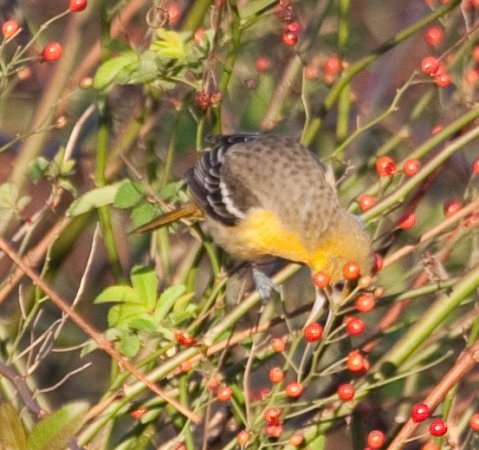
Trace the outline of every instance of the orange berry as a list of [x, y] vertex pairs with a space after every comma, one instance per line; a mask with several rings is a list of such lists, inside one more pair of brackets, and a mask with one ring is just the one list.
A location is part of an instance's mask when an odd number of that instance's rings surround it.
[[352, 336], [356, 336], [360, 335], [364, 332], [365, 326], [364, 322], [360, 319], [352, 316], [348, 316], [344, 318], [344, 322], [346, 325], [346, 331], [348, 335]]
[[427, 43], [434, 46], [440, 45], [442, 43], [444, 36], [444, 31], [442, 27], [437, 25], [431, 25], [425, 30], [424, 35], [423, 35], [426, 42]]
[[479, 172], [479, 158], [478, 158], [474, 160], [472, 164], [472, 171], [474, 174], [478, 174]]
[[297, 433], [293, 433], [295, 434], [291, 435], [288, 441], [291, 446], [295, 447], [299, 447], [303, 444], [304, 440], [304, 438], [301, 434]]
[[281, 338], [273, 338], [271, 341], [271, 345], [273, 350], [278, 353], [283, 352], [286, 346], [286, 342], [285, 339]]
[[446, 202], [443, 207], [443, 211], [445, 216], [447, 217], [451, 217], [452, 216], [462, 209], [462, 203], [459, 201], [455, 199], [451, 199]]
[[141, 418], [148, 410], [147, 408], [138, 408], [130, 412], [130, 415], [134, 420], [139, 421]]
[[288, 46], [294, 46], [297, 44], [298, 40], [298, 34], [293, 31], [288, 30], [283, 33], [282, 38], [284, 44]]
[[277, 408], [271, 407], [273, 408], [268, 408], [264, 411], [263, 416], [263, 418], [267, 424], [271, 424], [276, 425], [281, 424], [280, 418], [281, 414], [281, 410]]
[[472, 86], [476, 85], [479, 81], [479, 71], [476, 67], [471, 69], [467, 70], [465, 74], [465, 80], [468, 84]]
[[474, 413], [471, 417], [469, 421], [469, 427], [474, 431], [479, 431], [479, 413]]
[[193, 38], [194, 43], [198, 46], [201, 42], [206, 32], [206, 30], [204, 27], [200, 26], [201, 27], [198, 27], [194, 33]]
[[360, 277], [360, 269], [358, 265], [354, 262], [348, 261], [343, 267], [343, 275], [346, 280], [354, 280]]
[[269, 372], [268, 376], [272, 383], [277, 384], [281, 382], [284, 378], [284, 371], [279, 367], [273, 367]]
[[361, 211], [366, 211], [373, 207], [377, 203], [377, 199], [373, 196], [371, 195], [365, 194], [358, 198], [358, 204]]
[[323, 328], [321, 324], [317, 323], [311, 323], [305, 327], [303, 331], [305, 339], [309, 342], [312, 343], [317, 341], [320, 340], [323, 334]]
[[341, 72], [342, 68], [342, 60], [336, 55], [332, 55], [327, 58], [322, 67], [324, 74], [330, 77], [334, 77], [339, 73]]
[[42, 60], [49, 61], [53, 61], [57, 60], [61, 57], [62, 53], [62, 49], [61, 45], [57, 42], [50, 42], [45, 45], [45, 46], [42, 51], [41, 56]]
[[180, 363], [180, 370], [185, 373], [190, 371], [192, 368], [192, 362], [189, 360], [185, 360]]
[[376, 170], [380, 177], [391, 177], [396, 173], [397, 169], [395, 161], [391, 158], [387, 156], [381, 156], [376, 162]]
[[355, 389], [353, 385], [349, 383], [344, 383], [339, 386], [337, 390], [337, 394], [340, 399], [344, 401], [348, 401], [354, 398], [355, 394]]
[[265, 56], [261, 56], [256, 58], [255, 63], [255, 67], [257, 71], [261, 73], [266, 72], [271, 69], [272, 64], [270, 59]]
[[401, 217], [398, 224], [399, 228], [406, 230], [411, 228], [416, 224], [417, 218], [416, 220], [416, 215], [412, 212], [408, 212]]
[[408, 176], [412, 176], [416, 174], [420, 169], [421, 168], [421, 164], [419, 160], [415, 159], [407, 159], [403, 164], [403, 172]]
[[12, 20], [6, 20], [2, 25], [2, 33], [4, 37], [8, 39], [9, 38], [15, 35], [18, 31], [20, 27], [18, 23], [16, 21]]
[[367, 439], [368, 446], [372, 449], [378, 449], [382, 447], [384, 445], [385, 441], [385, 436], [383, 432], [379, 430], [373, 430], [368, 434]]
[[172, 2], [167, 5], [168, 21], [168, 23], [171, 25], [178, 23], [181, 17], [181, 10], [177, 3], [173, 2]]
[[316, 286], [320, 288], [324, 288], [328, 286], [330, 282], [330, 276], [324, 272], [318, 271], [313, 276], [313, 281]]
[[224, 386], [218, 389], [216, 397], [218, 401], [222, 402], [226, 402], [230, 400], [232, 396], [232, 390], [231, 388], [227, 386]]
[[348, 355], [346, 363], [346, 367], [349, 371], [357, 373], [363, 371], [366, 365], [366, 360], [362, 354], [357, 350], [352, 350]]
[[214, 377], [211, 377], [207, 385], [209, 389], [213, 391], [217, 389], [219, 387], [220, 383], [219, 379]]
[[295, 398], [299, 397], [302, 393], [304, 389], [302, 385], [299, 383], [295, 382], [291, 382], [286, 386], [285, 391], [286, 395], [291, 398]]
[[196, 339], [195, 339], [187, 333], [180, 330], [175, 330], [174, 333], [175, 338], [180, 345], [187, 346], [191, 346], [195, 344], [196, 344]]
[[283, 426], [281, 425], [269, 425], [265, 427], [265, 433], [266, 435], [274, 438], [278, 438], [283, 432]]
[[375, 299], [373, 295], [369, 293], [365, 293], [363, 294], [362, 294], [356, 299], [355, 304], [355, 308], [360, 312], [366, 313], [371, 311], [374, 309], [375, 305]]
[[450, 74], [446, 72], [442, 73], [437, 73], [435, 77], [435, 82], [438, 87], [443, 88], [444, 88], [452, 84], [452, 78]]
[[439, 59], [433, 56], [425, 56], [421, 61], [421, 70], [428, 75], [432, 76], [435, 75], [440, 65]]
[[237, 441], [239, 445], [243, 446], [247, 444], [250, 439], [250, 434], [245, 430], [241, 430], [237, 435]]

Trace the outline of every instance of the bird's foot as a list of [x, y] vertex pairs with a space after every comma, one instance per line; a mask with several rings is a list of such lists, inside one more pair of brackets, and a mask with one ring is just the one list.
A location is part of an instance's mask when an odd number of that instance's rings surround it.
[[272, 280], [263, 272], [254, 265], [252, 267], [252, 273], [256, 288], [260, 296], [261, 300], [263, 304], [267, 302], [271, 297], [272, 291], [275, 291], [281, 295], [281, 286], [276, 283]]

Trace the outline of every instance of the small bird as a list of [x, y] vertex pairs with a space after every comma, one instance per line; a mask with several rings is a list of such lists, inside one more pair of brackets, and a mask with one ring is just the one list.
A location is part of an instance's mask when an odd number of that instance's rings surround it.
[[293, 139], [272, 135], [250, 134], [216, 135], [210, 140], [213, 145], [187, 173], [186, 178], [192, 201], [140, 227], [133, 231], [142, 232], [157, 228], [182, 218], [203, 215], [214, 241], [233, 256], [242, 260], [255, 261], [271, 256], [305, 264], [315, 273], [319, 271], [326, 273], [334, 284], [343, 279], [343, 265], [350, 260], [358, 265], [362, 275], [370, 274], [373, 263], [371, 241], [359, 219], [344, 209], [339, 203], [333, 178], [326, 168], [314, 154]]

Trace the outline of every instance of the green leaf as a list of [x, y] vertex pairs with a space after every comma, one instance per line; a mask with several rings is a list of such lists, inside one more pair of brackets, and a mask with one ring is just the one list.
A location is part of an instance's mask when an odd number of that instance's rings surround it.
[[140, 345], [141, 343], [139, 337], [135, 335], [130, 335], [122, 338], [119, 343], [119, 349], [122, 354], [130, 358], [136, 356], [140, 349]]
[[319, 435], [319, 436], [309, 443], [308, 447], [313, 448], [316, 450], [322, 450], [325, 448], [326, 440], [324, 435]]
[[159, 28], [156, 32], [159, 39], [151, 43], [150, 50], [151, 50], [166, 58], [177, 59], [185, 59], [186, 57], [185, 47], [182, 39], [179, 33], [172, 31], [168, 31], [163, 28]]
[[123, 84], [128, 82], [129, 75], [138, 63], [138, 55], [132, 51], [127, 51], [122, 54], [106, 61], [100, 66], [95, 74], [93, 87], [98, 90], [102, 90], [114, 83], [118, 83]]
[[151, 314], [146, 313], [139, 317], [131, 320], [130, 324], [130, 328], [136, 330], [146, 332], [153, 332], [158, 330], [158, 326]]
[[49, 160], [41, 156], [36, 158], [30, 163], [29, 168], [29, 178], [35, 183], [41, 179], [44, 175], [49, 164]]
[[127, 180], [122, 184], [115, 197], [114, 202], [114, 206], [120, 208], [124, 209], [133, 207], [142, 199], [145, 193], [143, 188], [140, 184]]
[[141, 302], [143, 303], [148, 310], [152, 310], [155, 307], [157, 295], [157, 278], [153, 269], [138, 265], [133, 267], [130, 275], [133, 287], [137, 293]]
[[131, 216], [134, 228], [135, 228], [148, 222], [156, 216], [158, 212], [158, 208], [150, 203], [143, 203], [133, 209]]
[[121, 329], [126, 330], [130, 329], [130, 325], [133, 320], [141, 317], [146, 312], [144, 306], [140, 304], [122, 303], [123, 304], [116, 305], [110, 308], [108, 312], [108, 324], [110, 328], [116, 327]]
[[19, 416], [19, 414], [13, 406], [7, 403], [0, 404], [0, 449], [17, 450], [26, 450], [27, 440], [24, 428]]
[[27, 445], [27, 450], [64, 450], [68, 443], [83, 424], [84, 419], [89, 407], [87, 402], [80, 401], [67, 404], [58, 410], [42, 420], [34, 426], [28, 438]]
[[121, 183], [117, 183], [94, 189], [84, 194], [75, 200], [70, 206], [67, 211], [67, 215], [74, 217], [85, 213], [93, 209], [110, 204], [112, 204], [121, 185]]
[[[185, 292], [186, 288], [183, 284], [179, 284], [170, 287], [163, 291], [158, 300], [156, 306], [154, 315], [156, 320], [160, 321], [164, 319], [180, 296]], [[191, 293], [190, 299], [192, 295]]]
[[117, 302], [139, 302], [138, 294], [132, 287], [125, 285], [117, 285], [109, 287], [104, 290], [95, 298], [94, 303], [98, 304], [102, 303]]

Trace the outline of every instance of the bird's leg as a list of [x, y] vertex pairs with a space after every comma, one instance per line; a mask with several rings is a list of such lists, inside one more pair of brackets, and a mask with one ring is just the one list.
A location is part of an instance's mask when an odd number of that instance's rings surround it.
[[256, 288], [261, 298], [262, 304], [267, 303], [271, 296], [273, 290], [277, 292], [281, 295], [281, 287], [272, 280], [254, 264], [252, 264], [252, 273]]
[[313, 322], [321, 315], [322, 311], [327, 299], [327, 297], [324, 290], [315, 286], [315, 299], [310, 313], [305, 323], [305, 327], [306, 326]]

